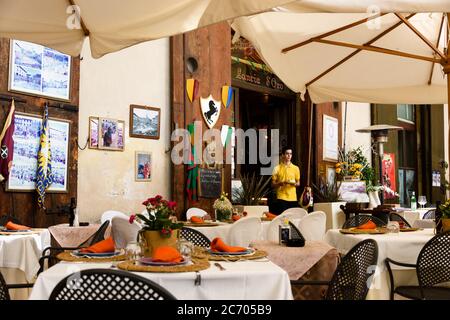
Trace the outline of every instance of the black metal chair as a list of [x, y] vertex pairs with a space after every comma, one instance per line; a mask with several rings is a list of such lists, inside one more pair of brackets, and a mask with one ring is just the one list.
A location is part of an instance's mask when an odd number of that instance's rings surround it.
[[4, 226], [6, 225], [8, 221], [10, 221], [16, 224], [21, 224], [21, 221], [17, 218], [13, 216], [9, 215], [2, 215], [4, 216], [0, 216], [0, 226]]
[[411, 228], [411, 226], [405, 218], [398, 214], [393, 212], [391, 212], [389, 216], [391, 221], [403, 222], [404, 226], [410, 228]]
[[191, 228], [185, 227], [183, 227], [180, 232], [180, 237], [191, 242], [196, 246], [203, 247], [210, 247], [211, 241], [202, 233], [197, 230]]
[[[437, 285], [450, 281], [450, 231], [438, 234], [427, 242], [419, 253], [416, 264], [403, 263], [386, 258], [385, 263], [388, 270], [391, 288], [390, 295], [391, 301], [394, 297], [395, 293], [410, 299], [433, 300], [450, 300], [450, 288]], [[391, 264], [407, 267], [415, 268], [417, 275], [419, 286], [403, 286], [395, 287]]]
[[332, 277], [331, 281], [313, 281], [291, 280], [291, 284], [296, 285], [328, 285], [328, 289], [325, 298], [327, 300], [365, 300], [371, 283], [371, 275], [375, 273], [378, 257], [378, 246], [375, 240], [371, 239], [367, 239], [358, 243], [343, 257]]
[[435, 217], [436, 209], [432, 209], [428, 211], [423, 215], [422, 219], [435, 219]]
[[172, 294], [164, 288], [151, 280], [130, 272], [120, 270], [102, 269], [89, 269], [71, 274], [60, 281], [53, 290], [48, 300], [177, 300]]
[[352, 228], [353, 227], [357, 227], [370, 221], [374, 222], [377, 227], [382, 227], [386, 225], [383, 221], [371, 215], [364, 214], [361, 214], [351, 217], [345, 221], [342, 227], [344, 229]]
[[4, 279], [0, 271], [0, 301], [9, 300], [10, 300], [10, 297], [8, 288]]
[[95, 233], [76, 247], [47, 247], [43, 250], [42, 255], [39, 261], [40, 267], [38, 274], [44, 270], [46, 260], [48, 261], [48, 265], [50, 266], [58, 262], [56, 255], [63, 251], [68, 250], [76, 250], [82, 248], [88, 247], [100, 241], [104, 240], [104, 236], [110, 222], [109, 220], [106, 220], [99, 228]]

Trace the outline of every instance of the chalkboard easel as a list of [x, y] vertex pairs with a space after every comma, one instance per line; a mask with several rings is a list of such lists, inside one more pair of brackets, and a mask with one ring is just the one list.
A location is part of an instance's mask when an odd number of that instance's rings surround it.
[[223, 183], [224, 176], [223, 173], [223, 169], [217, 169], [199, 168], [199, 196], [205, 198], [219, 198], [223, 190], [224, 181]]

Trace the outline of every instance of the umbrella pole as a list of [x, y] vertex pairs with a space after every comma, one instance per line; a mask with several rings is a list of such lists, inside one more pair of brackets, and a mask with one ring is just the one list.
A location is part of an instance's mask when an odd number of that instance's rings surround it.
[[[447, 112], [448, 116], [447, 123], [449, 127], [448, 132], [448, 161], [446, 162], [450, 163], [450, 75], [449, 77], [450, 69], [450, 57], [449, 42], [450, 44], [449, 29], [448, 30], [449, 23], [450, 13], [447, 13], [447, 26], [445, 29], [447, 32], [447, 49], [446, 51], [447, 59], [444, 66], [443, 70], [447, 77]], [[447, 190], [445, 190], [445, 199], [447, 199]], [[448, 177], [444, 177], [445, 180]]]

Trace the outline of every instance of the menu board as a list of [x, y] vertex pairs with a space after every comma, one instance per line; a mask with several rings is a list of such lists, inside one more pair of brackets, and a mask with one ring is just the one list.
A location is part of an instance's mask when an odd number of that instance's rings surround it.
[[199, 196], [205, 198], [219, 198], [222, 192], [223, 180], [223, 169], [215, 169], [199, 168], [199, 180], [200, 184], [199, 189]]

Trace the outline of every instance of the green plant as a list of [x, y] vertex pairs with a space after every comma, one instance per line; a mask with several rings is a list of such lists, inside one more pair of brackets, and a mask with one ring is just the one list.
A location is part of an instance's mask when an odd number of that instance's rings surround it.
[[372, 168], [369, 164], [368, 159], [364, 155], [361, 147], [358, 147], [347, 152], [343, 150], [339, 150], [339, 161], [336, 165], [336, 174], [341, 177], [346, 176], [352, 176], [368, 182], [372, 182], [374, 178], [374, 172]]
[[261, 198], [265, 197], [269, 192], [269, 185], [271, 180], [271, 176], [258, 176], [257, 177], [255, 173], [251, 174], [245, 174], [241, 175], [240, 179], [243, 187], [233, 190], [232, 197], [235, 203], [243, 205], [258, 205]]
[[441, 160], [440, 163], [441, 169], [443, 172], [444, 173], [440, 175], [444, 177], [443, 182], [441, 182], [440, 189], [441, 193], [444, 197], [445, 200], [447, 200], [447, 190], [450, 190], [450, 185], [446, 178], [446, 173], [448, 168], [448, 164], [445, 160]]
[[444, 204], [440, 205], [439, 208], [441, 210], [441, 214], [442, 214], [441, 218], [446, 219], [450, 219], [450, 200], [447, 200]]
[[329, 202], [336, 202], [340, 200], [340, 188], [341, 182], [335, 179], [332, 181], [326, 182], [323, 177], [319, 177], [319, 180], [317, 185], [313, 183], [312, 185], [314, 190], [314, 202], [318, 203]]

